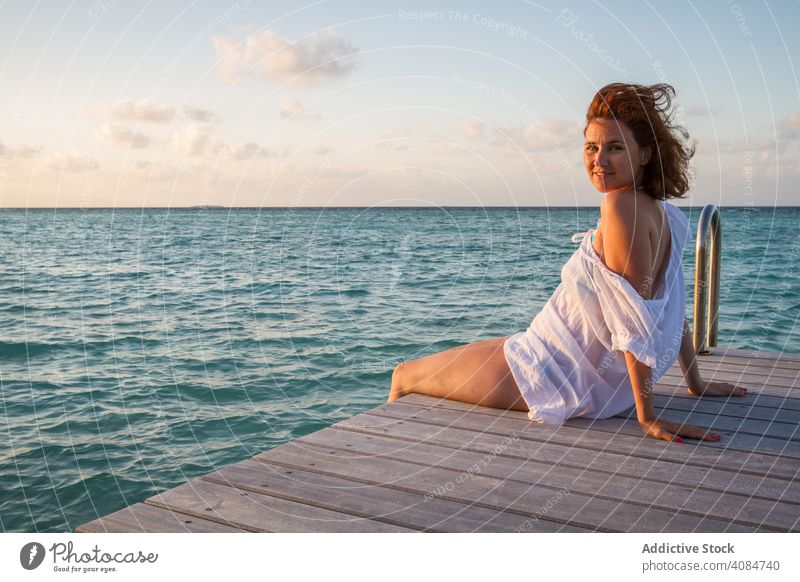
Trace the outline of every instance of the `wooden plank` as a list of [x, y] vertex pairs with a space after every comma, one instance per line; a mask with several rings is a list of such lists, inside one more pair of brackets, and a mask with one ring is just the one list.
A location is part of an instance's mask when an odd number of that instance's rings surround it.
[[[705, 362], [700, 362], [699, 369], [701, 377], [707, 380], [725, 381], [744, 385], [749, 388], [758, 389], [770, 386], [800, 388], [800, 370], [782, 370], [772, 367], [757, 367], [747, 366], [710, 364]], [[679, 367], [673, 365], [662, 377], [672, 378], [677, 382], [684, 383], [683, 374]]]
[[80, 526], [76, 529], [76, 533], [149, 533], [153, 532], [174, 533], [241, 533], [243, 530], [220, 523], [173, 511], [148, 505], [144, 503], [137, 503], [130, 506]]
[[[263, 462], [248, 460], [226, 467], [204, 477], [208, 481], [232, 485], [238, 488], [318, 507], [373, 519], [417, 530], [433, 532], [511, 532], [524, 531], [547, 532], [588, 532], [592, 530], [541, 520], [532, 521], [529, 517], [510, 512], [499, 512], [434, 496], [426, 496], [394, 488], [389, 484], [378, 484], [348, 479], [294, 467], [290, 470], [283, 466], [269, 464], [264, 458]], [[355, 462], [368, 466], [373, 462], [372, 455], [360, 455], [356, 460], [343, 453], [342, 458], [347, 462]], [[333, 428], [315, 432], [318, 441]], [[335, 456], [338, 451], [331, 451], [331, 455]]]
[[[751, 435], [780, 440], [800, 443], [800, 424], [750, 418], [745, 419], [689, 409], [681, 409], [674, 407], [662, 407], [656, 410], [660, 418], [676, 422], [691, 424], [710, 429], [715, 432], [726, 432], [736, 436], [732, 437], [737, 439], [744, 435]], [[623, 413], [613, 418], [629, 419], [630, 423], [638, 427], [638, 423], [635, 409], [631, 408], [628, 414]], [[590, 419], [576, 419], [593, 428], [598, 421]], [[800, 444], [796, 450], [800, 459]], [[777, 446], [780, 450], [780, 442]]]
[[792, 352], [772, 352], [764, 350], [749, 350], [738, 348], [730, 348], [722, 346], [715, 346], [708, 348], [708, 353], [700, 357], [713, 357], [742, 360], [768, 360], [776, 362], [783, 365], [790, 365], [797, 364], [796, 368], [800, 368], [800, 354], [796, 354]]
[[500, 512], [511, 511], [539, 518], [544, 508], [549, 507], [546, 519], [594, 529], [598, 531], [677, 532], [736, 532], [771, 531], [763, 526], [751, 526], [708, 517], [704, 517], [627, 502], [619, 502], [567, 490], [560, 490], [542, 485], [533, 485], [513, 479], [501, 479], [487, 475], [475, 473], [458, 482], [458, 472], [435, 466], [429, 466], [381, 457], [372, 457], [369, 464], [361, 462], [343, 463], [342, 458], [291, 442], [259, 455], [254, 459], [288, 467], [305, 469], [377, 484], [389, 483], [394, 487], [423, 494], [441, 491], [441, 497], [465, 503], [470, 503]]
[[679, 410], [697, 410], [710, 413], [715, 412], [739, 418], [755, 418], [763, 420], [777, 420], [781, 422], [800, 422], [800, 399], [795, 399], [759, 394], [748, 394], [742, 397], [738, 396], [725, 397], [707, 396], [695, 396], [685, 391], [665, 384], [657, 383], [653, 392], [656, 408], [675, 408]]
[[[681, 445], [644, 436], [637, 425], [626, 430], [603, 427], [600, 420], [588, 431], [584, 425], [575, 424], [581, 419], [570, 419], [564, 425], [556, 426], [531, 422], [523, 411], [493, 409], [416, 394], [410, 394], [391, 403], [380, 406], [345, 421], [350, 427], [356, 427], [361, 420], [373, 427], [382, 424], [387, 427], [399, 421], [411, 419], [444, 427], [455, 426], [479, 432], [488, 431], [507, 436], [515, 434], [540, 442], [545, 441], [592, 449], [617, 452], [653, 459], [669, 459], [713, 467], [723, 459], [728, 468], [753, 474], [794, 478], [800, 470], [800, 461], [790, 456], [763, 453], [754, 448], [758, 441], [751, 437], [741, 437], [736, 448], [721, 443], [687, 440]], [[495, 417], [490, 421], [481, 419], [479, 415], [489, 415]], [[478, 415], [465, 414], [480, 409]], [[622, 419], [611, 419], [618, 423]]]
[[695, 396], [677, 396], [667, 395], [654, 391], [653, 400], [656, 410], [667, 409], [702, 412], [708, 414], [731, 417], [740, 421], [755, 420], [778, 422], [783, 423], [800, 424], [800, 411], [789, 409], [785, 410], [778, 408], [759, 405], [748, 405], [738, 398], [734, 399], [718, 398], [703, 398]]
[[[335, 425], [331, 429], [355, 432], [377, 438], [390, 438], [404, 443], [395, 445], [399, 448], [433, 445], [488, 454], [504, 447], [503, 454], [517, 459], [538, 461], [550, 466], [568, 467], [610, 475], [637, 477], [646, 481], [662, 482], [671, 480], [691, 483], [717, 493], [729, 492], [774, 501], [780, 500], [800, 504], [800, 492], [796, 480], [762, 475], [755, 475], [729, 469], [721, 464], [712, 466], [691, 464], [684, 458], [673, 460], [662, 458], [651, 459], [599, 449], [593, 450], [568, 444], [560, 444], [551, 439], [541, 442], [521, 437], [507, 446], [507, 436], [485, 431], [478, 432], [455, 427], [446, 427], [407, 420], [387, 426], [384, 420], [377, 418], [378, 424], [373, 429], [362, 418], [353, 423], [350, 418]], [[312, 434], [302, 438], [312, 439]]]
[[200, 478], [147, 499], [147, 504], [219, 522], [237, 528], [258, 532], [393, 532], [414, 531], [402, 527], [290, 501], [205, 481]]
[[782, 396], [751, 392], [743, 397], [736, 396], [726, 397], [701, 397], [690, 394], [684, 386], [678, 386], [659, 380], [654, 387], [654, 393], [668, 397], [682, 398], [701, 403], [708, 403], [729, 404], [733, 406], [742, 406], [746, 408], [757, 408], [762, 409], [768, 413], [772, 411], [785, 411], [794, 415], [800, 411], [800, 399], [789, 395]]
[[[721, 425], [730, 424], [735, 427], [730, 429], [722, 425], [713, 429], [727, 439], [718, 442], [702, 441], [702, 445], [725, 450], [754, 451], [762, 454], [777, 455], [787, 458], [800, 459], [800, 441], [778, 437], [764, 436], [757, 428], [746, 431], [736, 424], [724, 419], [717, 421]], [[571, 418], [564, 423], [564, 427], [608, 433], [615, 438], [624, 435], [640, 439], [645, 438], [638, 422], [632, 412], [628, 418], [624, 414], [605, 419]], [[504, 411], [462, 403], [451, 404], [457, 401], [446, 400], [441, 407], [456, 412], [463, 410], [470, 411], [475, 408], [482, 408], [476, 413], [489, 415], [509, 421], [508, 430], [519, 430], [521, 422], [533, 424], [527, 418], [513, 417], [507, 413], [520, 411]], [[692, 413], [684, 414], [690, 423], [705, 427], [711, 423], [712, 415], [696, 415]], [[663, 417], [673, 419], [681, 416], [681, 411], [662, 410]], [[395, 402], [411, 403], [403, 398]], [[647, 437], [648, 441], [659, 442], [654, 439]], [[693, 444], [700, 442], [692, 440], [687, 442]], [[800, 431], [800, 427], [795, 426], [793, 430]], [[463, 408], [463, 406], [471, 407], [469, 410]], [[543, 428], [548, 425], [537, 425]]]
[[723, 520], [732, 520], [745, 525], [770, 527], [777, 531], [790, 531], [800, 517], [800, 504], [787, 502], [752, 498], [751, 491], [744, 495], [710, 490], [695, 486], [689, 486], [673, 474], [666, 480], [657, 481], [634, 476], [587, 471], [585, 467], [580, 468], [506, 455], [502, 443], [485, 452], [472, 450], [481, 443], [470, 442], [470, 449], [449, 447], [419, 442], [409, 443], [385, 436], [374, 436], [368, 440], [364, 438], [364, 434], [330, 427], [298, 439], [297, 444], [317, 448], [320, 452], [357, 462], [372, 456], [381, 456], [426, 466], [437, 466], [468, 475], [477, 471], [503, 480], [514, 479], [535, 486], [543, 485], [557, 489], [565, 489], [622, 502], [634, 502], [649, 506]]

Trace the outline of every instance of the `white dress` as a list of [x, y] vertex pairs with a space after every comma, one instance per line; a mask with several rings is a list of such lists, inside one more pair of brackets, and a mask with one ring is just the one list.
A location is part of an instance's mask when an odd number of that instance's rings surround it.
[[533, 319], [528, 329], [510, 336], [504, 344], [504, 354], [529, 410], [528, 416], [532, 421], [549, 424], [561, 424], [569, 417], [606, 418], [619, 414], [635, 405], [624, 355], [625, 350], [651, 368], [654, 383], [678, 358], [683, 331], [686, 297], [682, 267], [682, 253], [690, 234], [689, 222], [681, 210], [669, 202], [662, 200], [671, 232], [671, 248], [666, 269], [652, 299], [644, 300], [625, 278], [609, 270], [595, 252], [587, 231], [579, 247], [561, 269], [561, 282], [543, 308]]

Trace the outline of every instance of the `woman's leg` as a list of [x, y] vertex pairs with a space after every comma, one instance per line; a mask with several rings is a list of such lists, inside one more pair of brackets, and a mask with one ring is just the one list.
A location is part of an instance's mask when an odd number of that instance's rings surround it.
[[418, 359], [399, 364], [394, 370], [388, 403], [410, 393], [423, 394], [501, 409], [528, 410], [506, 361], [503, 351], [503, 344], [507, 338], [503, 337], [456, 347]]

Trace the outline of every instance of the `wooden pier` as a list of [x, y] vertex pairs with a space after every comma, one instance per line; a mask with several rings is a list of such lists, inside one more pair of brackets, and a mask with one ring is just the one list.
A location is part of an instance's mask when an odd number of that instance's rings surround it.
[[710, 427], [723, 437], [719, 443], [686, 439], [682, 445], [644, 437], [633, 411], [606, 420], [572, 419], [558, 427], [532, 423], [523, 411], [505, 411], [412, 394], [161, 493], [142, 502], [77, 527], [77, 532], [777, 532], [800, 532], [800, 355], [713, 347], [699, 360], [703, 378], [728, 381], [749, 389], [746, 397], [698, 398], [687, 393], [678, 363], [657, 383], [655, 405], [665, 418]]

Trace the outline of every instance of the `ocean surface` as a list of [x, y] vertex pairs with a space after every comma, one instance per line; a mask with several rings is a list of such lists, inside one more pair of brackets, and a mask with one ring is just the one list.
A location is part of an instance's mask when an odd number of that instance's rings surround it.
[[[467, 343], [523, 331], [559, 283], [561, 266], [577, 247], [570, 235], [596, 225], [599, 209], [355, 209], [230, 209], [1, 210], [0, 220], [0, 530], [10, 532], [69, 532], [78, 525], [381, 404], [387, 398], [392, 370], [397, 363]], [[800, 353], [800, 236], [800, 208], [743, 207], [722, 210], [723, 248], [719, 346]], [[694, 242], [684, 252], [688, 318], [691, 324]], [[700, 208], [686, 209], [694, 236]]]

